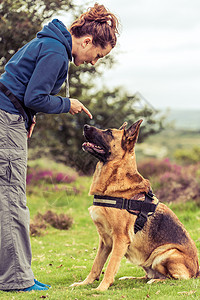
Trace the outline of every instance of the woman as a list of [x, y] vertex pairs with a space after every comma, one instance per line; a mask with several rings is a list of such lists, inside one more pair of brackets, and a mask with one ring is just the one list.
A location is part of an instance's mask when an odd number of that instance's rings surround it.
[[76, 99], [56, 96], [67, 76], [69, 61], [73, 60], [74, 64], [78, 66], [84, 63], [89, 63], [93, 65], [101, 58], [109, 53], [116, 43], [117, 28], [118, 24], [117, 18], [102, 5], [96, 4], [73, 23], [68, 31], [62, 22], [58, 20], [53, 20], [38, 33], [37, 37], [20, 49], [5, 66], [5, 70], [0, 79], [0, 218], [1, 226], [0, 263], [0, 290], [15, 291], [47, 290], [49, 286], [41, 283], [36, 280], [31, 269], [31, 250], [29, 236], [29, 211], [26, 205], [25, 183], [26, 177], [27, 151], [27, 130], [31, 134], [33, 120], [36, 113], [41, 112], [52, 114], [69, 113], [73, 115], [83, 111], [92, 119], [92, 116], [88, 109]]

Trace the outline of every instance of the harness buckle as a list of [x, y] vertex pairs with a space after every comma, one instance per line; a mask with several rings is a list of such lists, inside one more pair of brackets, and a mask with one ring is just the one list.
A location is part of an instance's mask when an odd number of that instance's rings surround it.
[[146, 192], [146, 196], [152, 200], [150, 201], [154, 200], [154, 195], [152, 191], [150, 189], [147, 194]]
[[121, 209], [126, 209], [127, 201], [126, 202], [127, 199], [126, 198], [122, 198], [122, 205]]
[[128, 210], [132, 209], [131, 208], [131, 199], [128, 200], [128, 204], [127, 207], [128, 205]]
[[141, 226], [139, 225], [135, 222], [134, 228], [134, 232], [135, 234], [139, 231], [141, 230]]
[[134, 228], [134, 232], [137, 233], [137, 231], [141, 230], [144, 226], [144, 225], [146, 222], [148, 217], [145, 213], [141, 212], [142, 213], [139, 213], [137, 218], [135, 222]]
[[147, 221], [147, 217], [148, 217], [145, 213], [141, 212], [142, 213], [139, 213], [138, 217], [141, 221], [145, 221], [146, 222]]
[[131, 206], [131, 199], [122, 198], [122, 204], [121, 209], [123, 209], [130, 210]]

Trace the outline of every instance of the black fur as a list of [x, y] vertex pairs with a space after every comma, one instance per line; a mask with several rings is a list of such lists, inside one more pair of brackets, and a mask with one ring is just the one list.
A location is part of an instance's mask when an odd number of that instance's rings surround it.
[[187, 243], [188, 237], [187, 237], [185, 232], [173, 217], [165, 213], [165, 214], [159, 213], [161, 212], [156, 212], [152, 217], [151, 224], [150, 222], [149, 239], [152, 240], [152, 244], [153, 243], [161, 245], [168, 243], [179, 244], [183, 244]]

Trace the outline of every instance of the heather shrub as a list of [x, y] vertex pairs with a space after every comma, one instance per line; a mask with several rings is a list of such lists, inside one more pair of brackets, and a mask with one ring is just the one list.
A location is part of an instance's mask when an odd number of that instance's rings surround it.
[[49, 170], [43, 170], [32, 168], [28, 168], [27, 177], [26, 179], [27, 185], [34, 184], [36, 184], [40, 182], [51, 183], [55, 184], [60, 183], [64, 183], [68, 184], [73, 182], [76, 180], [77, 176], [78, 175], [73, 174], [69, 174], [61, 172], [57, 172]]
[[159, 199], [163, 202], [174, 202], [172, 201], [180, 202], [184, 202], [194, 200], [200, 204], [200, 164], [193, 165], [187, 166], [178, 166], [180, 165], [169, 163], [171, 162], [167, 159], [161, 161], [157, 160], [153, 160], [138, 165], [138, 169], [141, 174], [146, 178], [150, 179], [154, 192]]
[[170, 160], [167, 158], [163, 160], [152, 159], [138, 164], [138, 170], [144, 177], [149, 179], [150, 178], [153, 176], [157, 176], [166, 172], [173, 172], [177, 173], [181, 171], [181, 166], [175, 164], [171, 164]]
[[200, 186], [198, 180], [195, 175], [189, 172], [188, 172], [187, 168], [183, 168], [180, 174], [173, 172], [167, 172], [163, 174], [158, 177], [159, 184], [159, 188], [157, 189], [156, 194], [161, 200], [161, 201], [170, 202], [176, 201], [179, 202], [184, 202], [188, 201], [195, 200], [200, 203]]
[[30, 234], [33, 236], [39, 236], [44, 234], [44, 231], [47, 227], [49, 225], [57, 229], [62, 230], [67, 230], [72, 226], [73, 222], [73, 218], [70, 216], [66, 214], [58, 214], [49, 210], [44, 214], [38, 213], [34, 218], [30, 225]]

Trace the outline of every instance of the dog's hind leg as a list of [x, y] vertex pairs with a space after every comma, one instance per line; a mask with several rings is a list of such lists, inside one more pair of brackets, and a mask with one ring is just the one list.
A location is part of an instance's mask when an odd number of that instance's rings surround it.
[[87, 277], [84, 281], [75, 283], [70, 286], [72, 287], [81, 285], [85, 285], [93, 283], [95, 280], [99, 280], [100, 275], [104, 265], [112, 249], [110, 245], [106, 245], [100, 236], [99, 245], [99, 246], [96, 257], [93, 264], [91, 271]]
[[178, 279], [188, 279], [194, 277], [195, 277], [197, 267], [198, 263], [195, 264], [193, 257], [185, 256], [182, 252], [177, 249], [172, 249], [168, 251], [167, 251], [160, 256], [157, 257], [154, 261], [152, 265], [152, 268], [161, 274], [169, 278]]
[[103, 291], [107, 290], [110, 285], [114, 282], [114, 277], [118, 270], [121, 260], [125, 254], [126, 253], [129, 242], [126, 236], [115, 236], [113, 239], [113, 246], [110, 259], [107, 267], [105, 273], [103, 280], [97, 288], [97, 290], [102, 291]]
[[[190, 270], [192, 269], [188, 266], [186, 264], [183, 257], [181, 257], [180, 262], [178, 260], [171, 262], [168, 265], [167, 263], [167, 268], [169, 273], [172, 278], [177, 279], [188, 279], [194, 277], [194, 270]], [[189, 259], [188, 260], [189, 262]], [[191, 265], [192, 267], [192, 264]]]

